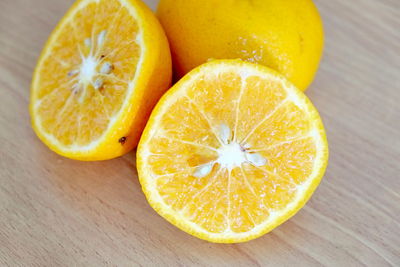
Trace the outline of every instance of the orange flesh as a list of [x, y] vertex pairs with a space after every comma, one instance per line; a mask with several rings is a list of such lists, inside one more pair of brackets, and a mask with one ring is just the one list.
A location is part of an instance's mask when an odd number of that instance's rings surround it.
[[[43, 63], [39, 67], [39, 77], [35, 91], [38, 105], [36, 109], [43, 130], [65, 146], [85, 146], [100, 138], [109, 126], [111, 120], [121, 108], [128, 91], [128, 84], [134, 78], [141, 51], [137, 38], [139, 30], [137, 23], [127, 9], [117, 0], [101, 0], [97, 3], [92, 2], [81, 8], [65, 22], [56, 38], [54, 45], [44, 57]], [[92, 73], [86, 81], [82, 76], [84, 63], [90, 60], [94, 63], [87, 73]], [[108, 64], [109, 68], [104, 69], [104, 64]]]
[[[309, 114], [295, 105], [282, 87], [281, 82], [252, 75], [242, 78], [237, 72], [225, 70], [218, 74], [207, 73], [189, 83], [185, 95], [175, 98], [157, 119], [157, 126], [148, 143], [149, 153], [145, 163], [155, 181], [158, 194], [168, 206], [205, 230], [214, 233], [222, 233], [230, 230], [235, 233], [247, 232], [268, 219], [271, 213], [282, 209], [292, 202], [299, 187], [311, 175], [317, 151], [315, 141], [310, 134], [313, 128]], [[240, 148], [250, 153], [259, 153], [267, 162], [264, 166], [259, 166], [246, 162], [231, 169], [223, 168], [220, 163], [214, 163], [211, 173], [201, 178], [193, 176], [197, 167], [219, 159], [218, 150], [221, 146], [219, 128], [223, 124], [227, 125], [232, 132], [228, 142], [240, 144]]]

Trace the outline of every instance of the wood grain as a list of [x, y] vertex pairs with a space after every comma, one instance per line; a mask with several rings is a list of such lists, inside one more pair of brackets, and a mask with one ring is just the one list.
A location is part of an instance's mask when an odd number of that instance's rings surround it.
[[[31, 129], [28, 111], [29, 87], [32, 72], [41, 49], [51, 30], [73, 0], [0, 0], [0, 261], [0, 265], [51, 266], [165, 265], [278, 266], [400, 266], [400, 15], [400, 0], [352, 0], [316, 1], [324, 19], [326, 35], [325, 56], [316, 80], [307, 93], [319, 109], [327, 129], [331, 153], [330, 163], [323, 182], [305, 208], [290, 220], [266, 236], [247, 243], [233, 245], [213, 244], [196, 239], [175, 228], [155, 213], [146, 202], [137, 179], [134, 151], [121, 158], [105, 162], [84, 163], [65, 159], [49, 151], [36, 137]], [[150, 1], [154, 9], [157, 1]]]

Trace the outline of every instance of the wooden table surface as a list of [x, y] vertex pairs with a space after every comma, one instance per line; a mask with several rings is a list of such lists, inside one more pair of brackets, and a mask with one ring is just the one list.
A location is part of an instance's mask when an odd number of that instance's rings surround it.
[[[326, 36], [325, 55], [317, 78], [307, 93], [319, 109], [326, 126], [331, 152], [329, 166], [323, 182], [305, 208], [290, 220], [267, 235], [248, 243], [228, 245], [208, 243], [190, 236], [171, 225], [153, 211], [147, 203], [138, 183], [134, 152], [112, 161], [86, 163], [65, 159], [48, 150], [33, 133], [28, 112], [29, 90], [32, 72], [41, 49], [50, 32], [73, 0], [0, 0], [0, 265], [70, 266], [137, 265], [158, 266], [162, 265], [291, 266], [400, 266], [400, 7], [400, 0], [348, 0], [316, 1], [324, 20]], [[149, 1], [153, 9], [156, 1]]]

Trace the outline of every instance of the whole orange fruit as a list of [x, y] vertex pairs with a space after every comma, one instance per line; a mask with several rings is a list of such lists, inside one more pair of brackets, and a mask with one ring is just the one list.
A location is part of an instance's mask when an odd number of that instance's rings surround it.
[[179, 77], [183, 75], [195, 67], [211, 59], [219, 59], [240, 58], [248, 61], [265, 65], [283, 74], [299, 88], [305, 90], [313, 80], [319, 65], [323, 49], [323, 28], [320, 16], [316, 7], [311, 0], [217, 0], [161, 0], [158, 9], [158, 16], [166, 32], [169, 39], [176, 71]]

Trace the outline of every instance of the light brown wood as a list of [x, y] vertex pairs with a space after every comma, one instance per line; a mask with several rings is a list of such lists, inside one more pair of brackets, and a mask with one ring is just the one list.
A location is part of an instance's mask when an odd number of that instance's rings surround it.
[[[72, 2], [72, 0], [0, 0], [0, 229], [0, 265], [70, 266], [137, 265], [193, 265], [334, 266], [400, 266], [400, 18], [400, 0], [350, 0], [316, 1], [324, 19], [326, 35], [325, 56], [316, 80], [307, 93], [319, 109], [327, 129], [331, 154], [329, 166], [323, 182], [305, 208], [290, 220], [272, 232], [254, 241], [234, 245], [212, 244], [194, 238], [177, 229], [156, 214], [147, 203], [138, 182], [135, 166], [135, 152], [111, 161], [87, 163], [65, 159], [48, 150], [36, 137], [31, 129], [28, 111], [29, 91], [31, 75], [40, 51], [51, 30]], [[153, 9], [157, 1], [151, 1]]]

